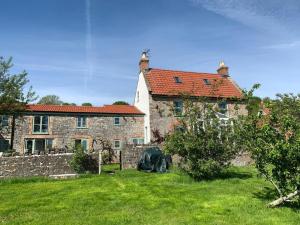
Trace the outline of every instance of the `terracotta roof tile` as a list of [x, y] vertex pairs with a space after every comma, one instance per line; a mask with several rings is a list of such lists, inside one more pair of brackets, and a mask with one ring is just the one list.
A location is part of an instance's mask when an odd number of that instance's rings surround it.
[[80, 113], [111, 114], [125, 114], [142, 115], [144, 114], [140, 111], [134, 106], [130, 105], [105, 105], [101, 107], [87, 106], [80, 106], [60, 105], [27, 105], [27, 111], [38, 112], [51, 112], [72, 113]]
[[[229, 78], [226, 78], [219, 74], [205, 73], [189, 72], [169, 70], [151, 68], [145, 76], [152, 94], [157, 95], [164, 95], [171, 96], [183, 94], [188, 94], [192, 96], [214, 97], [233, 98], [242, 98], [242, 93], [238, 86]], [[177, 84], [174, 77], [179, 77], [182, 82]], [[204, 79], [207, 79], [210, 83], [210, 85], [205, 84]]]

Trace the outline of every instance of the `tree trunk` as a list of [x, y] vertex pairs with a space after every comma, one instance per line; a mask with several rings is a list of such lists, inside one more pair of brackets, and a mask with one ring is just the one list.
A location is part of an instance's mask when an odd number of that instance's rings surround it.
[[102, 151], [99, 151], [99, 176], [101, 173], [102, 159]]
[[15, 114], [13, 114], [12, 119], [11, 134], [11, 139], [10, 148], [12, 151], [14, 147], [14, 143], [15, 129], [15, 121], [16, 117]]
[[278, 199], [268, 204], [269, 207], [275, 207], [285, 202], [298, 195], [299, 195], [299, 191], [297, 189], [296, 191], [287, 195], [288, 196], [281, 197]]

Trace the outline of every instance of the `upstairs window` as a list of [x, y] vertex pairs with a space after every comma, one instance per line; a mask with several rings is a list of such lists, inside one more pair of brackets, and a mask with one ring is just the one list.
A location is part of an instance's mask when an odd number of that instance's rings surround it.
[[176, 100], [173, 102], [174, 110], [175, 115], [181, 115], [183, 110], [183, 102], [180, 100]]
[[36, 133], [48, 133], [48, 116], [34, 116], [33, 123], [33, 132]]
[[9, 117], [6, 115], [0, 115], [0, 126], [3, 127], [8, 126], [8, 121]]
[[177, 83], [182, 83], [182, 81], [180, 77], [175, 76], [174, 79], [176, 84]]
[[211, 85], [211, 84], [210, 80], [206, 79], [203, 79], [205, 85]]
[[114, 120], [114, 124], [115, 126], [119, 126], [121, 123], [120, 117], [115, 117]]
[[227, 112], [227, 103], [223, 101], [219, 103], [218, 102], [218, 107], [220, 111], [220, 113], [225, 115]]
[[77, 128], [86, 128], [87, 127], [86, 124], [87, 124], [86, 121], [87, 120], [86, 116], [78, 116], [77, 119]]

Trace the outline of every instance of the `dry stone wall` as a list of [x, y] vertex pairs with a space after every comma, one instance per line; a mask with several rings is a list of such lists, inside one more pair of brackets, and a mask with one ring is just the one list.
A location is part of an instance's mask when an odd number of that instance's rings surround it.
[[0, 178], [7, 177], [18, 177], [39, 176], [44, 176], [64, 174], [74, 174], [74, 170], [70, 167], [69, 163], [72, 158], [72, 154], [58, 154], [56, 155], [39, 155], [27, 156], [5, 157], [0, 157]]

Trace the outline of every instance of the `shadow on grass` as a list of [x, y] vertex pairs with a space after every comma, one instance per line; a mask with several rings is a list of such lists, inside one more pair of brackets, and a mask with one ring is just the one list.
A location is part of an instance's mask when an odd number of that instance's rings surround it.
[[[273, 188], [268, 187], [264, 187], [261, 191], [254, 193], [253, 194], [254, 197], [262, 200], [267, 201], [267, 204], [279, 198], [278, 192]], [[284, 208], [289, 208], [299, 212], [300, 208], [300, 201], [299, 196], [297, 200], [297, 198], [293, 199], [293, 201], [289, 202], [282, 203], [282, 204], [277, 207]]]

